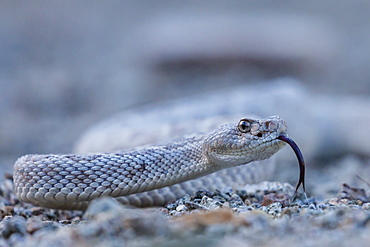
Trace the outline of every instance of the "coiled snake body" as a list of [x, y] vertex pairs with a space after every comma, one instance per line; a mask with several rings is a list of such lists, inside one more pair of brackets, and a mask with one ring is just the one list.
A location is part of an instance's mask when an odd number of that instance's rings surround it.
[[[286, 123], [276, 115], [262, 120], [249, 119], [242, 119], [237, 123], [227, 124], [207, 134], [184, 139], [167, 144], [148, 147], [127, 152], [121, 152], [101, 154], [74, 155], [26, 155], [17, 160], [14, 167], [14, 189], [18, 198], [22, 201], [49, 208], [64, 209], [77, 209], [84, 210], [92, 199], [103, 196], [120, 197], [127, 203], [142, 206], [160, 205], [175, 200], [191, 190], [202, 189], [202, 185], [209, 184], [214, 185], [217, 176], [207, 176], [202, 180], [196, 179], [208, 174], [225, 169], [219, 176], [232, 176], [231, 180], [241, 180], [239, 176], [246, 177], [256, 172], [252, 169], [248, 170], [248, 174], [241, 174], [241, 169], [231, 174], [229, 169], [225, 168], [235, 167], [255, 161], [268, 159], [286, 144], [279, 137], [287, 137]], [[252, 179], [245, 179], [245, 183], [257, 182]], [[260, 166], [264, 163], [255, 163], [254, 166]], [[259, 169], [269, 169], [263, 167]]]

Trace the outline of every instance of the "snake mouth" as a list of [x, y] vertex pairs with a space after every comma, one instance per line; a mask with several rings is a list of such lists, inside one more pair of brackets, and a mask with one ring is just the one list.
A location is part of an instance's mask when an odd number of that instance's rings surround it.
[[276, 138], [287, 143], [293, 150], [296, 155], [298, 160], [299, 166], [300, 171], [299, 180], [297, 184], [293, 198], [293, 200], [300, 186], [301, 185], [302, 185], [304, 193], [306, 194], [305, 185], [305, 164], [302, 153], [301, 152], [297, 144], [290, 138], [284, 135], [280, 135]]

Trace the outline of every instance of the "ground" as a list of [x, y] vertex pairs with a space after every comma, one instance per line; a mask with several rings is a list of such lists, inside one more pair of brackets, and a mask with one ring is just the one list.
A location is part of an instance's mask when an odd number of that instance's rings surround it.
[[370, 203], [365, 191], [343, 185], [336, 198], [318, 201], [311, 196], [306, 200], [302, 193], [298, 193], [298, 198], [292, 203], [291, 199], [294, 189], [289, 183], [265, 182], [255, 185], [247, 185], [236, 190], [230, 189], [211, 191], [198, 191], [193, 195], [189, 195], [163, 207], [142, 209], [123, 205], [111, 198], [105, 198], [94, 201], [86, 212], [48, 209], [37, 207], [19, 202], [12, 192], [12, 181], [10, 175], [1, 186], [2, 195], [0, 212], [2, 220], [0, 224], [1, 233], [0, 246], [191, 246], [224, 246], [232, 244], [234, 246], [335, 246], [346, 246], [350, 245], [364, 246], [370, 241]]

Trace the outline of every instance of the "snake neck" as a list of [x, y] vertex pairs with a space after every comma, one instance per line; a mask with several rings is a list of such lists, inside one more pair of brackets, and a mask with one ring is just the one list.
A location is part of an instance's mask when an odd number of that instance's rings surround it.
[[[151, 161], [154, 163], [150, 163], [149, 167], [155, 166], [159, 169], [156, 171], [162, 174], [159, 176], [166, 176], [168, 183], [156, 187], [156, 189], [162, 187], [194, 179], [212, 173], [225, 167], [217, 165], [210, 160], [205, 151], [203, 141], [204, 143], [204, 135], [180, 140], [166, 145], [156, 146], [140, 151], [135, 155], [156, 154], [156, 158]], [[145, 154], [138, 154], [143, 153]]]

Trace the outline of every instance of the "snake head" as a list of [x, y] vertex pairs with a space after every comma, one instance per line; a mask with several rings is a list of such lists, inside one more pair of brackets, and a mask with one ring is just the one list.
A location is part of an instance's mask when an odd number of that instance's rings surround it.
[[287, 132], [286, 122], [277, 116], [272, 116], [265, 119], [257, 120], [258, 119], [244, 118], [237, 123], [235, 123], [224, 125], [207, 135], [203, 141], [203, 147], [205, 155], [209, 162], [219, 167], [223, 168], [241, 165], [254, 161], [267, 159], [284, 147], [286, 143], [279, 140], [278, 137], [283, 135], [285, 136]]

